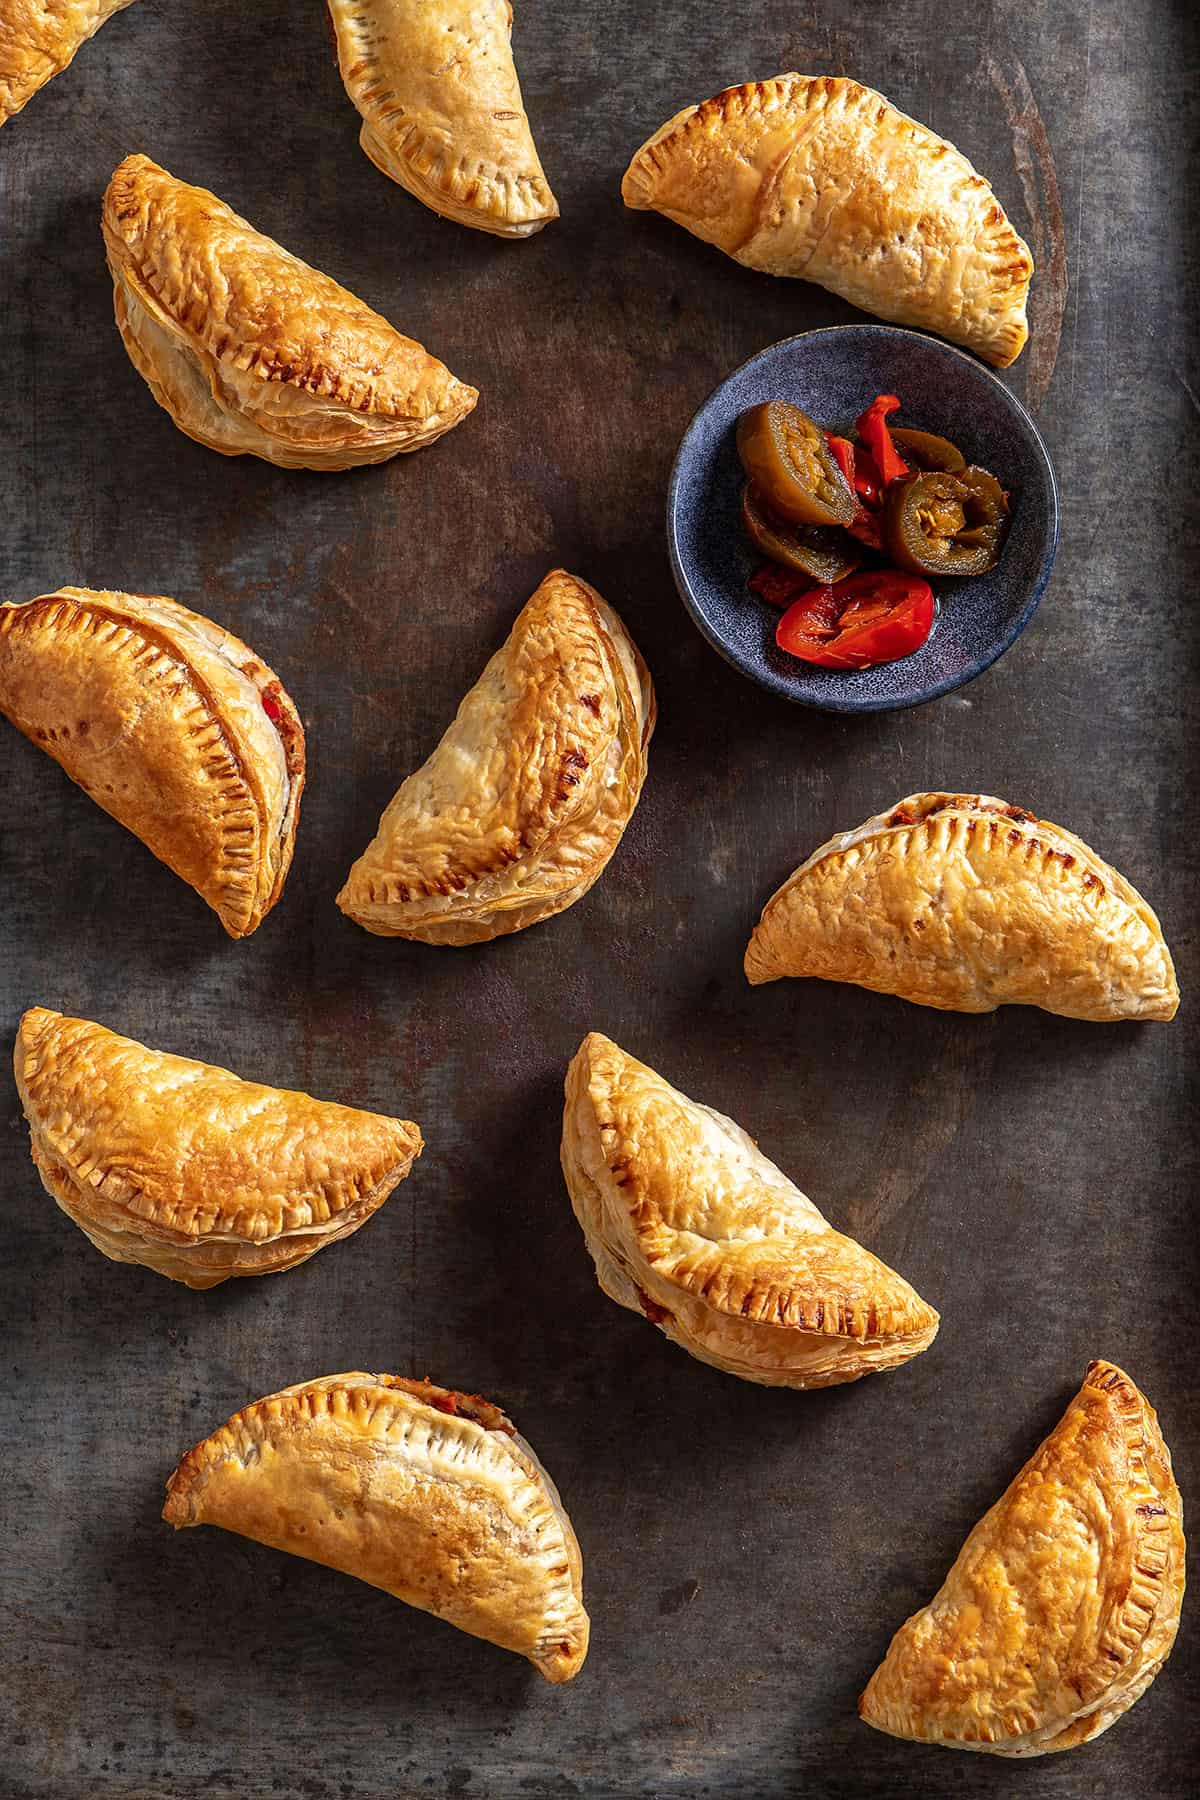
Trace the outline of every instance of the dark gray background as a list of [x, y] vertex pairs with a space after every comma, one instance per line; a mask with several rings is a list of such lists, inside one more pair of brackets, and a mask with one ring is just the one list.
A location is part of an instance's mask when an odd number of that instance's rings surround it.
[[[1170, 4], [791, 0], [723, 7], [523, 0], [515, 38], [527, 102], [564, 218], [530, 243], [509, 246], [435, 220], [361, 157], [317, 0], [138, 0], [0, 134], [0, 467], [4, 595], [24, 598], [63, 582], [167, 592], [234, 628], [282, 673], [308, 725], [311, 776], [284, 902], [249, 943], [231, 944], [205, 907], [11, 729], [0, 729], [4, 1033], [38, 1001], [265, 1080], [416, 1118], [429, 1149], [371, 1225], [294, 1274], [199, 1294], [101, 1258], [41, 1192], [11, 1090], [0, 1114], [4, 1222], [3, 1799], [405, 1800], [408, 1795], [600, 1796], [1183, 1796], [1196, 1766], [1194, 1614], [1163, 1677], [1111, 1734], [1076, 1754], [1023, 1766], [900, 1745], [858, 1724], [853, 1703], [897, 1624], [935, 1589], [964, 1535], [1058, 1415], [1093, 1354], [1123, 1362], [1159, 1408], [1185, 1493], [1198, 1500], [1195, 1225], [1196, 589], [1184, 518], [1196, 489], [1194, 41]], [[1063, 486], [1063, 549], [1040, 614], [1008, 657], [970, 689], [918, 712], [851, 721], [802, 712], [750, 689], [708, 649], [684, 617], [667, 573], [661, 515], [672, 450], [693, 408], [733, 365], [783, 334], [860, 316], [818, 290], [746, 273], [659, 218], [626, 214], [617, 187], [629, 153], [670, 113], [730, 82], [789, 68], [856, 75], [958, 143], [990, 178], [1037, 254], [1032, 345], [1008, 379], [1038, 411]], [[157, 1514], [176, 1455], [242, 1404], [285, 1383], [354, 1366], [431, 1376], [502, 1400], [559, 1481], [582, 1542], [594, 1648], [577, 1683], [555, 1691], [523, 1664], [342, 1577], [212, 1530], [172, 1536]], [[703, 1368], [599, 1293], [556, 1167], [562, 1070], [592, 1026], [741, 1121], [831, 1216], [905, 1273], [944, 1315], [936, 1346], [901, 1372], [816, 1396], [759, 1390]], [[1185, 1010], [1173, 1026], [1096, 1027], [1015, 1009], [987, 1018], [943, 1016], [844, 987], [744, 985], [740, 953], [763, 899], [818, 841], [910, 791], [941, 784], [991, 790], [1074, 827], [1148, 894], [1177, 953]], [[624, 615], [655, 672], [662, 714], [643, 803], [608, 874], [574, 911], [510, 940], [458, 952], [372, 939], [336, 913], [332, 898], [399, 779], [425, 756], [537, 579], [559, 561], [593, 581]], [[483, 391], [477, 412], [437, 448], [369, 472], [305, 476], [208, 453], [176, 432], [129, 366], [112, 323], [97, 211], [112, 166], [134, 148], [203, 184], [378, 307]]]

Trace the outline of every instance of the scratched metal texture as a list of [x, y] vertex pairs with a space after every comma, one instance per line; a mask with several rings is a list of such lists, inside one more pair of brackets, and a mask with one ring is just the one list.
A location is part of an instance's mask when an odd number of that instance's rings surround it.
[[[0, 1102], [3, 1203], [1, 1800], [408, 1800], [408, 1796], [998, 1796], [1066, 1800], [1195, 1792], [1198, 1658], [1194, 1608], [1165, 1674], [1113, 1732], [1080, 1753], [1021, 1766], [900, 1745], [858, 1724], [854, 1699], [900, 1621], [934, 1591], [965, 1534], [1059, 1414], [1093, 1354], [1123, 1362], [1159, 1407], [1186, 1497], [1200, 1505], [1195, 1109], [1196, 929], [1196, 434], [1195, 41], [1182, 4], [764, 0], [735, 8], [523, 0], [515, 38], [527, 101], [564, 218], [532, 242], [509, 246], [435, 220], [363, 159], [317, 3], [138, 0], [0, 134], [0, 532], [6, 597], [69, 582], [167, 592], [234, 628], [284, 675], [308, 727], [311, 775], [285, 899], [249, 943], [231, 944], [205, 907], [11, 729], [0, 729], [3, 1032], [38, 1001], [256, 1077], [418, 1119], [426, 1156], [373, 1223], [294, 1274], [199, 1294], [101, 1258], [40, 1190], [14, 1092]], [[628, 154], [670, 113], [728, 82], [793, 68], [854, 74], [962, 146], [989, 176], [1038, 256], [1031, 348], [1007, 379], [1037, 410], [1063, 484], [1063, 548], [1041, 613], [1005, 661], [963, 693], [909, 715], [835, 720], [787, 707], [745, 686], [687, 624], [669, 580], [661, 520], [671, 452], [694, 407], [729, 368], [782, 335], [859, 316], [821, 291], [746, 273], [659, 218], [626, 214], [617, 189]], [[520, 1662], [343, 1577], [212, 1530], [172, 1535], [157, 1517], [177, 1455], [248, 1400], [305, 1377], [356, 1367], [431, 1376], [502, 1400], [557, 1478], [582, 1541], [594, 1647], [578, 1681], [556, 1691]], [[759, 1390], [702, 1367], [599, 1293], [557, 1171], [561, 1074], [583, 1031], [594, 1026], [742, 1122], [843, 1227], [897, 1265], [943, 1312], [937, 1344], [903, 1371], [816, 1396]], [[988, 789], [1070, 824], [1147, 892], [1176, 950], [1186, 1006], [1172, 1027], [1093, 1027], [1022, 1010], [955, 1018], [832, 985], [746, 987], [740, 953], [763, 899], [817, 842], [913, 789]], [[656, 674], [662, 712], [643, 803], [611, 868], [583, 903], [551, 923], [478, 950], [436, 950], [370, 938], [335, 911], [332, 898], [397, 782], [427, 754], [531, 587], [556, 562], [587, 576], [623, 613]], [[435, 449], [369, 472], [304, 476], [210, 454], [176, 432], [130, 368], [114, 330], [96, 216], [107, 174], [135, 148], [202, 183], [384, 311], [483, 392], [477, 413]]]

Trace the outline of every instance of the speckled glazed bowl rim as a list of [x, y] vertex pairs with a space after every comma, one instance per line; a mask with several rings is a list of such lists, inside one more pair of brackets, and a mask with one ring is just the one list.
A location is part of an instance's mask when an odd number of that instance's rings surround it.
[[[880, 324], [865, 323], [815, 328], [774, 342], [737, 365], [708, 395], [695, 411], [680, 440], [669, 480], [666, 514], [668, 552], [675, 583], [686, 610], [705, 639], [737, 672], [769, 692], [810, 709], [841, 713], [863, 713], [902, 710], [936, 700], [970, 683], [998, 661], [1012, 646], [1035, 614], [1052, 572], [1059, 540], [1060, 500], [1058, 484], [1046, 444], [1026, 407], [991, 369], [965, 351], [922, 332]], [[731, 648], [710, 624], [694, 594], [680, 548], [677, 529], [679, 492], [692, 443], [711, 409], [729, 385], [759, 363], [795, 345], [841, 336], [847, 333], [916, 341], [962, 363], [996, 389], [1026, 435], [1030, 448], [1044, 466], [1049, 492], [1048, 543], [1023, 607], [987, 652], [951, 677], [905, 696], [815, 699], [810, 693], [793, 693], [763, 679], [761, 672]]]

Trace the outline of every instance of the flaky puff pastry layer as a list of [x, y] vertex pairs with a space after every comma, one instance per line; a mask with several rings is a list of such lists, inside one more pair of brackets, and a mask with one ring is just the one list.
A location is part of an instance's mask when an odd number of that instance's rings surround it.
[[616, 613], [582, 580], [556, 569], [539, 584], [428, 762], [403, 782], [381, 819], [376, 837], [352, 868], [336, 904], [370, 932], [448, 945], [466, 945], [520, 930], [564, 910], [588, 891], [615, 851], [640, 795], [655, 718], [655, 698], [649, 671]]
[[68, 66], [79, 49], [116, 13], [131, 4], [133, 0], [0, 0], [0, 126], [21, 110], [39, 89]]
[[882, 95], [850, 79], [787, 74], [730, 88], [669, 120], [635, 155], [621, 185], [626, 206], [660, 212], [753, 270], [811, 281], [883, 319], [939, 333], [1001, 367], [1012, 363], [1027, 340], [1026, 300], [1034, 262], [987, 182], [955, 147], [892, 106]]
[[732, 1120], [688, 1098], [600, 1033], [590, 1033], [568, 1068], [561, 1154], [566, 1184], [604, 1292], [631, 1311], [642, 1312], [670, 1338], [703, 1362], [761, 1385], [813, 1388], [843, 1383], [902, 1364], [932, 1343], [940, 1319], [904, 1279], [859, 1244], [831, 1227], [815, 1206]]
[[305, 735], [294, 704], [275, 674], [234, 634], [166, 597], [65, 587], [24, 603], [0, 605], [0, 712], [57, 761], [77, 784], [202, 896], [234, 939], [250, 934], [278, 900], [291, 863], [305, 770]]
[[379, 169], [440, 216], [502, 237], [525, 238], [558, 217], [559, 209], [542, 170], [523, 103], [511, 46], [512, 10], [509, 0], [327, 0], [344, 86], [363, 119], [360, 141], [364, 152]]
[[935, 1599], [902, 1626], [860, 1700], [860, 1716], [877, 1729], [909, 1740], [1025, 1758], [1073, 1748], [1104, 1732], [1145, 1692], [1171, 1651], [1179, 1621], [1185, 1578], [1181, 1499], [1155, 1413], [1128, 1375], [1110, 1363], [1094, 1360], [1065, 1416], [970, 1535]]
[[34, 1007], [21, 1020], [13, 1058], [17, 1087], [30, 1130], [33, 1159], [46, 1191], [104, 1254], [115, 1261], [141, 1264], [193, 1288], [208, 1288], [232, 1277], [286, 1271], [364, 1224], [409, 1171], [423, 1144], [415, 1124], [239, 1079], [226, 1069], [153, 1050], [91, 1022]]
[[745, 972], [752, 985], [792, 976], [848, 982], [939, 1009], [984, 1013], [1004, 1004], [1030, 1004], [1067, 1017], [1098, 1021], [1171, 1019], [1180, 1001], [1172, 961], [1155, 914], [1129, 883], [1071, 832], [992, 796], [921, 792], [821, 846], [769, 900], [745, 952]]
[[582, 1601], [582, 1563], [578, 1544], [554, 1483], [501, 1410], [480, 1398], [386, 1374], [351, 1372], [296, 1385], [247, 1407], [188, 1453], [170, 1479], [163, 1518], [176, 1527], [212, 1524], [356, 1577], [469, 1633], [524, 1656], [553, 1684], [577, 1675], [587, 1653], [589, 1622]]
[[102, 223], [119, 330], [130, 358], [158, 401], [187, 435], [226, 455], [252, 454], [283, 467], [333, 471], [376, 462], [429, 445], [472, 411], [478, 396], [419, 344], [406, 337], [351, 293], [256, 230], [209, 191], [181, 182], [141, 154], [120, 163], [104, 196]]

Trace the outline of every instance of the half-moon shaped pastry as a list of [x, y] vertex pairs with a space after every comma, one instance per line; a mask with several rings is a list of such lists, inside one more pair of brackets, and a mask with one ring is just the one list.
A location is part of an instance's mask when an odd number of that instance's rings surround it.
[[260, 233], [211, 193], [178, 180], [143, 155], [130, 155], [117, 167], [104, 197], [102, 222], [118, 326], [130, 359], [181, 431], [225, 455], [253, 454], [285, 468], [336, 470], [377, 462], [431, 444], [472, 410], [478, 396], [432, 356], [341, 286]]
[[590, 586], [560, 569], [546, 577], [518, 616], [506, 642], [489, 663], [430, 759], [404, 782], [383, 814], [376, 837], [353, 867], [336, 903], [345, 913], [373, 933], [453, 946], [476, 943], [525, 928], [570, 907], [595, 882], [617, 847], [641, 792], [655, 717], [654, 691], [648, 669], [617, 615]]
[[168, 598], [65, 587], [22, 604], [0, 604], [0, 712], [57, 762], [102, 808], [135, 834], [211, 906], [232, 938], [242, 938], [255, 930], [280, 897], [292, 859], [298, 810], [305, 779], [305, 741], [300, 717], [277, 676], [235, 635]]
[[79, 49], [112, 15], [130, 5], [133, 0], [0, 0], [0, 126], [21, 110], [39, 89], [68, 66]]
[[937, 332], [999, 366], [1011, 365], [1027, 340], [1026, 299], [1033, 268], [1032, 257], [985, 180], [955, 147], [889, 104], [882, 95], [847, 78], [787, 75], [731, 88], [671, 118], [635, 155], [621, 185], [627, 207], [660, 212], [753, 270], [810, 280], [880, 318]]
[[745, 952], [745, 972], [752, 985], [792, 976], [848, 982], [938, 1009], [986, 1013], [1005, 1003], [1034, 1005], [1064, 1016], [1095, 1021], [1172, 1019], [1179, 999], [1173, 965], [1156, 915], [1130, 884], [1072, 833], [992, 796], [922, 792], [821, 845], [769, 900]]
[[177, 1528], [209, 1523], [351, 1575], [473, 1635], [525, 1656], [553, 1684], [572, 1679], [588, 1652], [589, 1621], [582, 1602], [582, 1565], [578, 1544], [554, 1483], [501, 1409], [478, 1397], [387, 1374], [351, 1372], [296, 1385], [248, 1406], [186, 1454], [169, 1481], [163, 1518]]
[[969, 1536], [936, 1597], [901, 1627], [859, 1701], [860, 1716], [874, 1728], [905, 1739], [1013, 1757], [1029, 1757], [1075, 1748], [1105, 1731], [1145, 1692], [1169, 1655], [1178, 1628], [1185, 1578], [1181, 1499], [1154, 1411], [1127, 1374], [1110, 1363], [1094, 1360], [1064, 1417]]
[[344, 87], [363, 119], [361, 148], [380, 170], [442, 217], [503, 237], [527, 238], [559, 215], [559, 209], [542, 170], [524, 107], [511, 47], [512, 8], [508, 0], [328, 0]]
[[650, 1319], [663, 1333], [704, 1363], [762, 1385], [813, 1388], [843, 1383], [902, 1364], [931, 1344], [940, 1319], [903, 1278], [852, 1239], [831, 1228], [817, 1208], [731, 1119], [685, 1096], [606, 1037], [594, 1032], [586, 1037], [568, 1069], [561, 1155], [566, 1184], [604, 1292], [619, 1304]]
[[13, 1058], [17, 1087], [30, 1130], [33, 1160], [47, 1192], [103, 1253], [114, 1261], [141, 1264], [193, 1288], [209, 1288], [233, 1276], [269, 1274], [288, 1269], [363, 1225], [401, 1181], [422, 1149], [421, 1133], [411, 1123], [239, 1079], [226, 1069], [153, 1050], [93, 1023], [34, 1007], [21, 1020]]

